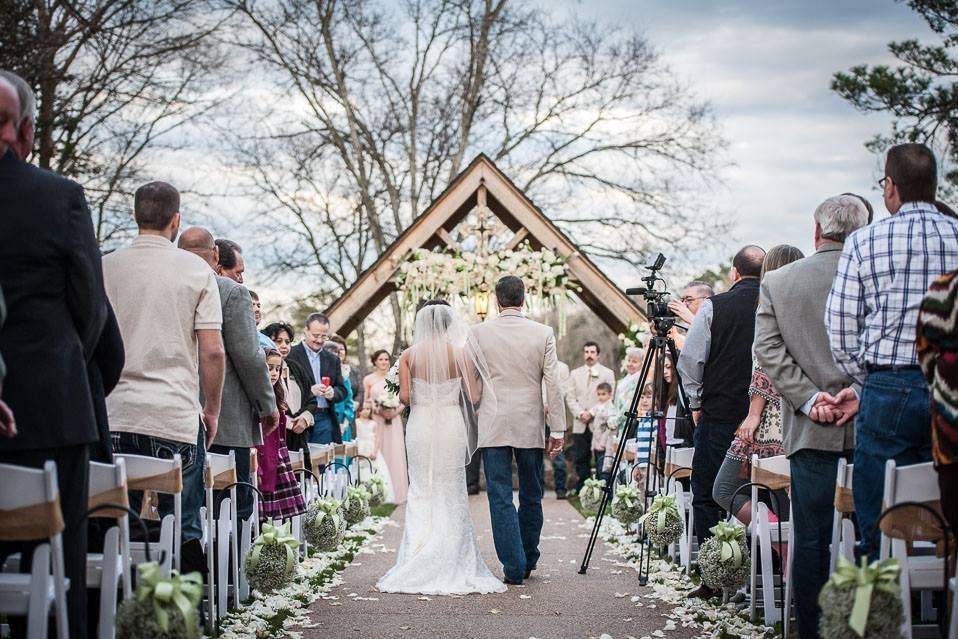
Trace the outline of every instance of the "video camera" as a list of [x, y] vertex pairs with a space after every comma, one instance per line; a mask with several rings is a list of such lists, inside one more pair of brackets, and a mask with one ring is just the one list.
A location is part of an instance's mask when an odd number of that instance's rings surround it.
[[[654, 261], [645, 267], [651, 273], [647, 276], [640, 279], [647, 285], [645, 287], [626, 289], [626, 295], [640, 295], [646, 300], [648, 318], [653, 321], [658, 329], [662, 330], [658, 324], [668, 324], [666, 331], [674, 324], [676, 316], [668, 307], [668, 301], [669, 293], [666, 289], [667, 284], [658, 274], [666, 262], [664, 255], [660, 252]], [[663, 284], [661, 289], [655, 288], [658, 283]]]

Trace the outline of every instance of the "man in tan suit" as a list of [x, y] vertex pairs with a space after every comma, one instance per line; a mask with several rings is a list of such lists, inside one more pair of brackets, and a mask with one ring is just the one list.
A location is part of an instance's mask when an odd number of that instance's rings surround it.
[[[561, 449], [566, 428], [560, 389], [556, 380], [556, 345], [553, 329], [522, 316], [525, 293], [523, 281], [516, 276], [506, 276], [496, 283], [496, 293], [499, 315], [496, 319], [473, 327], [473, 333], [486, 361], [497, 402], [495, 415], [485, 414], [480, 406], [478, 446], [482, 452], [496, 553], [503, 566], [505, 584], [518, 585], [535, 570], [540, 554], [538, 547], [543, 521], [541, 502], [543, 494], [543, 448], [554, 458]], [[512, 483], [512, 459], [517, 463], [519, 479], [519, 511], [513, 504]], [[545, 414], [541, 396], [544, 382], [549, 413]], [[547, 448], [543, 423], [547, 423], [551, 432]]]
[[604, 382], [610, 384], [614, 394], [615, 382], [613, 371], [599, 363], [600, 349], [597, 343], [589, 341], [583, 345], [583, 359], [584, 365], [573, 370], [570, 375], [566, 397], [566, 402], [573, 416], [573, 439], [572, 454], [577, 476], [576, 492], [580, 491], [585, 481], [590, 475], [592, 434], [588, 426], [594, 417], [588, 410], [598, 402], [596, 392], [598, 385]]

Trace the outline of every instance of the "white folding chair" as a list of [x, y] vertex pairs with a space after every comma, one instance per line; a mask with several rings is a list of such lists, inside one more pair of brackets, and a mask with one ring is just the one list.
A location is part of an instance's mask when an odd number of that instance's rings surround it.
[[[958, 639], [958, 615], [955, 608], [958, 603], [958, 578], [953, 577], [949, 579], [949, 587], [951, 599], [951, 611], [948, 634], [948, 639]], [[955, 565], [958, 565], [958, 552], [954, 557]]]
[[13, 542], [48, 540], [34, 548], [30, 574], [0, 573], [0, 614], [27, 616], [27, 638], [32, 639], [47, 639], [50, 605], [55, 609], [57, 635], [61, 639], [69, 637], [66, 597], [69, 583], [65, 576], [62, 533], [64, 525], [60, 506], [55, 462], [47, 461], [42, 470], [4, 464], [0, 464], [0, 523], [0, 541]]
[[122, 578], [123, 599], [132, 597], [132, 588], [130, 548], [129, 513], [125, 510], [104, 507], [111, 504], [128, 507], [128, 491], [124, 459], [116, 459], [115, 464], [91, 462], [89, 470], [89, 509], [102, 508], [90, 514], [90, 518], [113, 519], [117, 525], [110, 527], [104, 538], [102, 553], [87, 553], [87, 588], [100, 588], [100, 601], [98, 631], [98, 639], [112, 639], [115, 635], [115, 619], [117, 604], [117, 592]]
[[[259, 494], [253, 490], [253, 509], [249, 519], [240, 522], [241, 527], [239, 556], [244, 558], [248, 556], [253, 542], [259, 533]], [[256, 448], [250, 448], [250, 476], [252, 485], [258, 489], [258, 460]], [[244, 570], [239, 571], [239, 602], [248, 601], [250, 594], [250, 587]]]
[[[208, 530], [213, 532], [208, 537], [209, 541], [207, 551], [210, 590], [209, 597], [212, 618], [220, 619], [229, 611], [228, 598], [230, 587], [229, 575], [232, 575], [234, 606], [239, 607], [239, 571], [237, 493], [235, 484], [237, 479], [235, 452], [231, 450], [228, 454], [206, 453], [206, 466], [204, 470], [204, 477], [207, 524]], [[224, 498], [219, 507], [219, 516], [214, 524], [213, 517], [216, 507], [214, 500], [214, 490], [226, 490], [228, 486], [229, 496]], [[217, 558], [214, 565], [214, 552]]]
[[854, 512], [854, 503], [852, 495], [853, 483], [853, 466], [843, 458], [839, 460], [837, 473], [835, 495], [834, 500], [835, 510], [833, 518], [832, 535], [830, 547], [830, 564], [829, 573], [834, 572], [837, 566], [839, 557], [843, 556], [851, 562], [855, 563], [854, 549], [857, 543], [854, 524], [850, 517]]
[[[885, 559], [890, 557], [898, 559], [901, 564], [900, 583], [904, 617], [902, 632], [905, 637], [912, 638], [912, 621], [911, 590], [924, 590], [922, 600], [928, 603], [926, 614], [930, 611], [930, 598], [926, 597], [932, 590], [940, 590], [944, 584], [945, 560], [934, 553], [935, 547], [932, 542], [914, 541], [911, 545], [914, 550], [926, 554], [909, 554], [909, 542], [905, 539], [886, 533], [897, 526], [886, 518], [881, 521], [880, 559]], [[883, 501], [885, 509], [907, 502], [918, 502], [934, 508], [940, 499], [940, 493], [937, 475], [931, 462], [898, 467], [893, 459], [886, 463]]]
[[694, 448], [682, 448], [668, 447], [666, 451], [665, 482], [665, 494], [675, 494], [679, 514], [684, 524], [684, 531], [675, 549], [675, 544], [669, 547], [669, 554], [675, 558], [677, 552], [678, 560], [687, 573], [691, 570], [693, 555], [692, 550], [697, 543], [694, 534], [694, 516], [691, 491], [686, 491], [679, 480], [691, 477]]
[[[792, 590], [791, 567], [794, 553], [793, 534], [790, 513], [788, 521], [770, 522], [770, 511], [767, 505], [759, 501], [759, 483], [774, 490], [787, 489], [790, 483], [790, 463], [784, 455], [765, 458], [752, 455], [751, 488], [751, 561], [749, 586], [750, 600], [750, 616], [754, 620], [758, 596], [758, 563], [761, 563], [761, 583], [764, 623], [771, 626], [784, 618], [784, 637], [789, 635]], [[776, 585], [773, 569], [772, 544], [786, 544], [782, 583]], [[784, 609], [780, 611], [776, 603], [776, 588], [784, 589]], [[776, 515], [781, 518], [783, 512]]]
[[[151, 491], [161, 494], [169, 494], [173, 496], [174, 510], [173, 515], [167, 515], [162, 518], [159, 543], [150, 545], [152, 553], [159, 551], [162, 555], [161, 566], [165, 575], [169, 576], [171, 568], [180, 569], [180, 549], [182, 542], [182, 494], [183, 486], [181, 457], [176, 453], [171, 460], [123, 453], [114, 455], [114, 460], [123, 460], [125, 464], [127, 483], [129, 491]], [[133, 564], [140, 563], [146, 560], [145, 546], [144, 542], [132, 542], [130, 545]]]

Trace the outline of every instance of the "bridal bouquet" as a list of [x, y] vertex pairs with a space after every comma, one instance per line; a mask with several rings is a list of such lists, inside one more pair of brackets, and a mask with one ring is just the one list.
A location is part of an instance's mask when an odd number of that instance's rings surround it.
[[643, 504], [639, 490], [635, 486], [623, 485], [617, 488], [612, 505], [612, 515], [625, 526], [629, 527], [636, 523], [642, 515], [643, 511]]
[[369, 496], [369, 503], [372, 508], [383, 504], [386, 496], [386, 486], [382, 475], [374, 474], [362, 483]]
[[663, 547], [674, 543], [680, 539], [684, 529], [684, 524], [679, 514], [675, 495], [658, 495], [654, 499], [647, 513], [639, 521], [644, 524], [645, 531], [650, 543], [657, 547]]
[[251, 588], [265, 594], [284, 587], [290, 583], [295, 575], [298, 562], [298, 552], [299, 543], [291, 534], [291, 522], [279, 526], [269, 523], [263, 524], [261, 533], [256, 539], [246, 558], [245, 572]]
[[386, 410], [394, 410], [399, 408], [400, 402], [398, 395], [388, 391], [375, 400], [376, 405], [381, 409]]
[[710, 588], [734, 591], [746, 583], [750, 570], [750, 560], [743, 527], [725, 522], [720, 522], [710, 530], [714, 536], [702, 544], [699, 554], [699, 568], [703, 582]]
[[592, 513], [596, 513], [601, 503], [602, 496], [606, 489], [606, 481], [590, 477], [585, 482], [579, 494], [581, 506], [586, 511]]
[[347, 525], [352, 526], [361, 522], [370, 515], [369, 495], [362, 486], [352, 486], [347, 488], [346, 497], [342, 504], [342, 509]]
[[903, 615], [899, 582], [900, 565], [897, 559], [888, 559], [867, 564], [863, 557], [860, 568], [840, 556], [837, 567], [820, 593], [822, 636], [836, 639], [856, 639], [863, 637], [882, 639], [899, 638]]
[[346, 528], [346, 521], [341, 510], [341, 503], [333, 498], [326, 499], [322, 498], [314, 501], [307, 508], [304, 521], [304, 532], [307, 543], [323, 552], [331, 552], [337, 549], [342, 542]]
[[174, 569], [169, 577], [165, 577], [158, 563], [154, 561], [137, 565], [138, 576], [135, 596], [122, 602], [116, 617], [116, 636], [134, 639], [151, 639], [159, 637], [163, 639], [191, 639], [200, 636], [197, 608], [203, 593], [202, 576], [196, 572], [180, 576]]
[[385, 381], [385, 387], [388, 392], [398, 396], [400, 388], [399, 375], [399, 365], [401, 354], [396, 359], [386, 376]]

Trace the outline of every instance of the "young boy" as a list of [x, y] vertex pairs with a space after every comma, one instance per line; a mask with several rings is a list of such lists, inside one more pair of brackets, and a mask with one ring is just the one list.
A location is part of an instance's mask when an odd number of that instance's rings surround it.
[[[589, 427], [592, 432], [592, 449], [595, 459], [596, 475], [598, 479], [609, 479], [605, 465], [605, 456], [611, 453], [616, 437], [616, 429], [613, 423], [614, 411], [612, 400], [612, 388], [609, 383], [603, 382], [598, 385], [596, 391], [597, 402], [588, 412], [593, 416], [593, 420], [589, 423]], [[610, 467], [612, 460], [608, 460]]]

